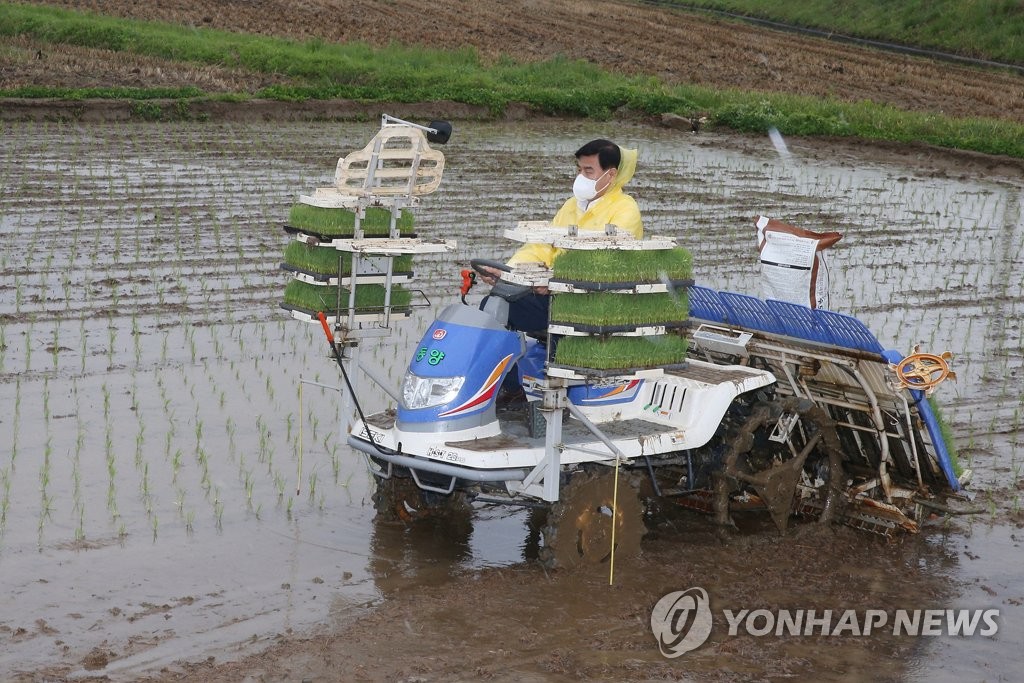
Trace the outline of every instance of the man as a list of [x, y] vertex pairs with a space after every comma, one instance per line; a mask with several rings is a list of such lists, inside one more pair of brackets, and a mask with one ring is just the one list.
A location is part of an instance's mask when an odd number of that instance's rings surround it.
[[[609, 223], [639, 239], [643, 233], [641, 217], [635, 200], [621, 190], [632, 177], [636, 166], [637, 150], [624, 149], [606, 139], [598, 139], [587, 143], [577, 150], [575, 155], [579, 172], [573, 184], [573, 196], [566, 200], [551, 222], [557, 226], [577, 225], [580, 230], [604, 230]], [[525, 332], [545, 332], [547, 327], [550, 298], [546, 287], [537, 287], [533, 293], [509, 305], [509, 328]], [[562, 251], [546, 244], [525, 244], [510, 258], [509, 265], [539, 261], [550, 268], [554, 260]], [[488, 284], [494, 285], [496, 277], [483, 276], [483, 280]], [[500, 276], [500, 272], [494, 271], [495, 276]]]

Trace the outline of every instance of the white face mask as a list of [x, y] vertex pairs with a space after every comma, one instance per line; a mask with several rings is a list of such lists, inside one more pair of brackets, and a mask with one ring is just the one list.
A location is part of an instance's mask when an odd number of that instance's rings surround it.
[[597, 194], [596, 184], [612, 169], [609, 169], [597, 179], [590, 179], [580, 174], [576, 176], [573, 186], [573, 193], [579, 202], [584, 203], [588, 203], [594, 199]]

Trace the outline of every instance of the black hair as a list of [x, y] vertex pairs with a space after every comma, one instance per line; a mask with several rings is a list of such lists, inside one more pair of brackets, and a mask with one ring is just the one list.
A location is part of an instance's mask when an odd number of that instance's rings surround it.
[[602, 170], [607, 170], [611, 168], [618, 168], [621, 160], [621, 154], [620, 149], [617, 145], [606, 139], [597, 139], [587, 143], [578, 149], [575, 153], [575, 157], [578, 159], [583, 156], [587, 156], [598, 155], [598, 160]]

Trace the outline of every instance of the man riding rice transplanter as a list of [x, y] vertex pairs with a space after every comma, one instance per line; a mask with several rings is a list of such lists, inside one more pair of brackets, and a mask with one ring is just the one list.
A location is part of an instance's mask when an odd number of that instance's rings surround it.
[[[643, 230], [639, 210], [634, 199], [621, 190], [632, 177], [636, 168], [637, 150], [622, 148], [606, 139], [596, 139], [582, 146], [575, 153], [579, 172], [573, 185], [573, 196], [566, 200], [551, 222], [558, 227], [576, 225], [580, 230], [604, 230], [606, 225], [611, 224], [637, 238], [642, 238]], [[551, 298], [546, 288], [538, 287], [532, 293], [511, 303], [509, 307], [509, 328], [527, 333], [546, 332]], [[509, 265], [540, 262], [551, 269], [554, 259], [563, 251], [547, 244], [525, 244], [508, 261]], [[492, 286], [501, 272], [491, 268], [494, 277], [483, 276], [483, 281]]]

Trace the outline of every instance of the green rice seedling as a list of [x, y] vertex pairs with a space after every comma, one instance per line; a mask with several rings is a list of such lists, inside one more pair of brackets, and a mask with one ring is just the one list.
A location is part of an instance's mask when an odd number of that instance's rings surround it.
[[59, 323], [56, 323], [53, 329], [52, 342], [50, 348], [51, 357], [54, 371], [58, 368], [60, 351], [59, 334]]
[[553, 277], [567, 280], [597, 282], [659, 282], [666, 278], [670, 280], [686, 280], [692, 278], [692, 256], [688, 250], [681, 248], [663, 250], [634, 251], [626, 250], [568, 250], [558, 256], [553, 263]]
[[48, 376], [44, 380], [42, 396], [42, 405], [44, 420], [47, 425], [50, 419], [50, 412], [49, 403], [50, 393], [49, 391]]
[[144, 426], [140, 421], [139, 427], [139, 431], [136, 436], [136, 440], [135, 463], [137, 467], [141, 466], [143, 463], [143, 447], [145, 439], [144, 430]]
[[108, 472], [111, 477], [108, 484], [107, 501], [107, 506], [110, 513], [112, 521], [116, 521], [120, 517], [116, 500], [116, 486], [114, 482], [114, 477], [116, 477], [116, 468], [108, 467]]
[[594, 337], [581, 337], [571, 336], [563, 338], [559, 343], [556, 350], [556, 362], [565, 365], [603, 370], [637, 368], [645, 368], [682, 363], [685, 358], [687, 349], [686, 340], [676, 335], [661, 335], [650, 337], [613, 337], [605, 340]]
[[181, 465], [182, 453], [181, 449], [177, 449], [174, 454], [171, 461], [172, 469], [172, 481], [176, 482], [178, 473], [180, 470]]
[[184, 507], [185, 493], [184, 489], [180, 485], [176, 489], [176, 496], [174, 502], [174, 506], [176, 507], [179, 517], [183, 517], [184, 511]]
[[246, 495], [247, 503], [248, 507], [252, 508], [252, 498], [254, 487], [254, 479], [252, 469], [245, 471], [243, 484]]
[[80, 321], [80, 354], [81, 358], [80, 367], [80, 372], [84, 374], [85, 370], [87, 353], [87, 337], [85, 329], [85, 318], [83, 317]]
[[108, 365], [108, 369], [113, 367], [113, 357], [115, 349], [117, 331], [115, 326], [113, 325], [112, 318], [108, 316], [108, 332], [109, 342], [107, 350]]
[[50, 478], [50, 473], [52, 450], [52, 436], [49, 436], [44, 445], [44, 457], [41, 470], [40, 477], [43, 493], [45, 494]]
[[593, 325], [637, 325], [682, 322], [688, 319], [688, 300], [686, 292], [633, 295], [594, 292], [586, 294], [560, 294], [552, 298], [550, 316], [552, 321]]
[[338, 484], [340, 473], [340, 459], [337, 453], [337, 447], [335, 444], [331, 449], [331, 463], [334, 481], [335, 484]]
[[5, 468], [0, 471], [0, 484], [2, 484], [3, 492], [2, 500], [0, 500], [0, 533], [1, 535], [6, 527], [7, 516], [10, 504], [10, 496], [11, 478], [10, 468]]
[[141, 334], [138, 323], [137, 317], [133, 313], [132, 320], [132, 331], [136, 366], [140, 365], [141, 355]]
[[203, 433], [203, 422], [198, 416], [198, 411], [197, 413], [195, 423], [194, 432], [196, 440], [196, 448], [201, 451], [200, 445], [201, 445]]
[[318, 480], [318, 476], [315, 471], [308, 474], [309, 492], [309, 498], [311, 503], [314, 499], [316, 494], [316, 488]]
[[[285, 304], [307, 311], [334, 311], [337, 307], [337, 288], [317, 286], [293, 280], [286, 285], [284, 296]], [[358, 311], [373, 312], [382, 310], [385, 291], [383, 285], [358, 285], [356, 289], [355, 305]], [[401, 309], [407, 307], [411, 301], [411, 292], [396, 285], [392, 290], [391, 303], [392, 307]], [[341, 288], [342, 308], [347, 309], [349, 297], [349, 289]]]
[[31, 369], [32, 345], [34, 322], [30, 322], [28, 332], [25, 337], [25, 371], [29, 372]]
[[[292, 241], [285, 247], [284, 258], [285, 263], [306, 272], [335, 276], [339, 274], [339, 256], [342, 270], [342, 277], [351, 274], [352, 255], [348, 252], [343, 252], [327, 247], [312, 247], [297, 241]], [[394, 258], [393, 272], [406, 272], [412, 269], [412, 255], [399, 255]]]
[[[313, 233], [325, 236], [339, 237], [352, 236], [355, 223], [355, 212], [347, 209], [333, 209], [316, 207], [300, 203], [292, 206], [289, 216], [289, 225], [296, 228], [305, 229]], [[360, 226], [366, 236], [386, 236], [390, 229], [391, 214], [389, 210], [377, 207], [368, 207]], [[401, 234], [411, 233], [413, 228], [413, 214], [409, 211], [403, 211], [396, 222]]]
[[17, 456], [18, 440], [20, 420], [21, 390], [21, 377], [19, 374], [16, 379], [15, 399], [12, 432], [12, 437], [10, 461], [13, 468]]

